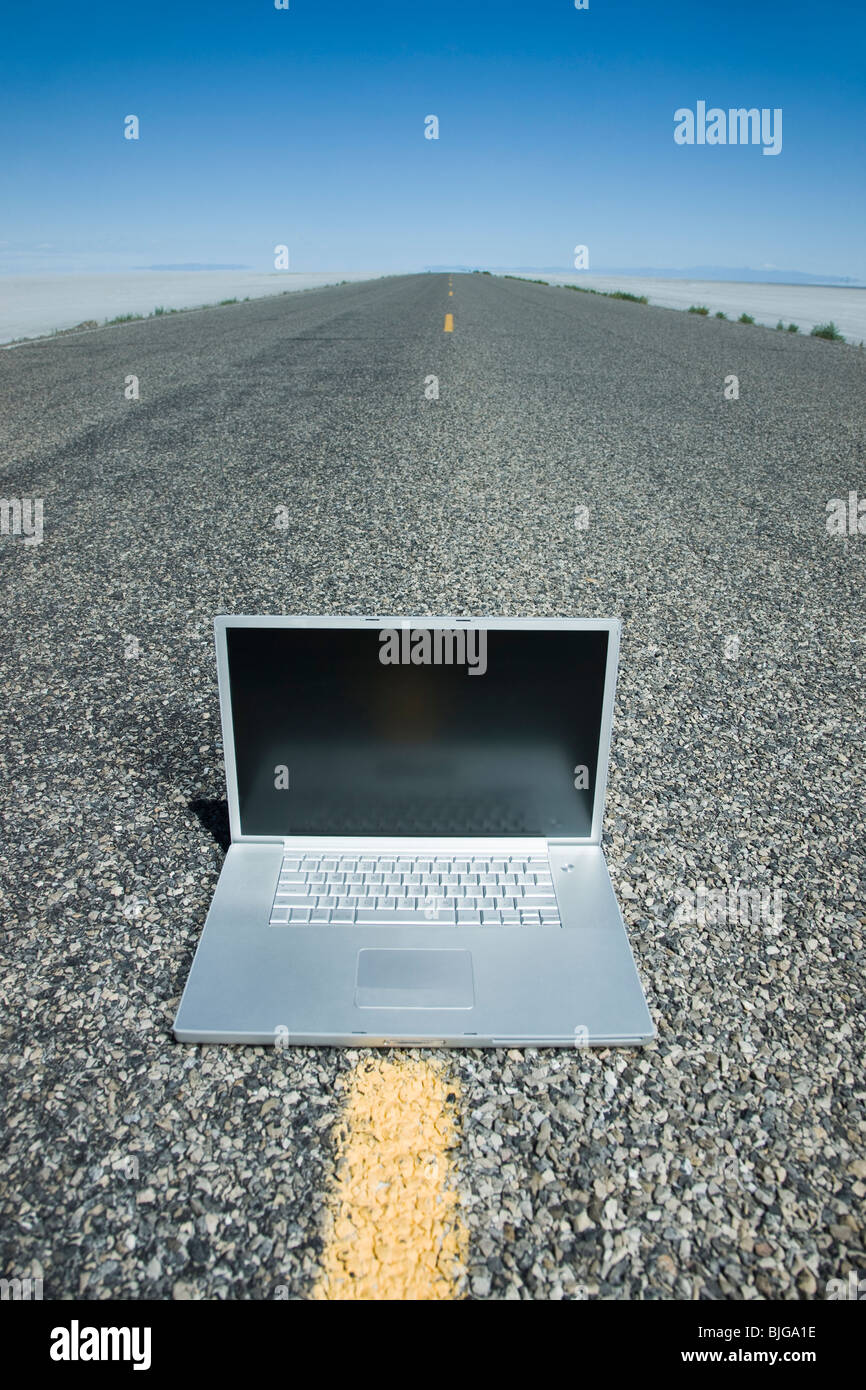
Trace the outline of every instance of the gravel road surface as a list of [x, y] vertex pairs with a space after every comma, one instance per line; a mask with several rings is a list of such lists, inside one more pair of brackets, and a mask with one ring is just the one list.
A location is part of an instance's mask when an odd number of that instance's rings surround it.
[[[864, 354], [846, 346], [490, 276], [454, 274], [397, 277], [121, 325], [0, 351], [0, 491], [4, 498], [44, 498], [44, 540], [0, 535], [3, 686], [0, 887], [4, 937], [3, 1002], [2, 1275], [43, 1276], [45, 1298], [306, 1298], [316, 1281], [342, 1078], [357, 1053], [178, 1046], [169, 1029], [220, 869], [227, 827], [211, 621], [217, 612], [618, 615], [625, 621], [604, 842], [659, 1035], [644, 1051], [465, 1052], [449, 1058], [462, 1095], [461, 1200], [472, 1246], [464, 1288], [470, 1298], [824, 1298], [828, 1279], [866, 1268], [862, 982], [866, 830], [863, 682], [866, 535], [829, 536], [826, 502], [866, 490]], [[755, 920], [687, 911], [690, 892], [740, 887], [780, 908]], [[724, 398], [728, 376], [738, 376], [739, 399]]]

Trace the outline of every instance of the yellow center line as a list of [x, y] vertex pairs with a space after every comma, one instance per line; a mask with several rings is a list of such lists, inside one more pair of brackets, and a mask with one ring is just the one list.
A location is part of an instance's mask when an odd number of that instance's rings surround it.
[[325, 1224], [325, 1244], [319, 1277], [311, 1295], [315, 1300], [450, 1300], [461, 1296], [467, 1261], [468, 1239], [455, 1186], [452, 1154], [460, 1139], [455, 1111], [460, 1093], [441, 1062], [398, 1055], [396, 1060], [367, 1057], [357, 1064], [347, 1079], [347, 1104], [335, 1130], [338, 1167]]
[[444, 331], [447, 332], [453, 332], [453, 314], [448, 312], [445, 316]]

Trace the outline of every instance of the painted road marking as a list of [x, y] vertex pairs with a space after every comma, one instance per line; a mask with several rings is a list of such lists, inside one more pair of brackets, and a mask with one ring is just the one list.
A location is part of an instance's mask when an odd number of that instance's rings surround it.
[[461, 1217], [452, 1156], [460, 1138], [456, 1113], [460, 1090], [448, 1077], [445, 1063], [399, 1055], [395, 1061], [368, 1057], [359, 1062], [346, 1079], [347, 1103], [334, 1131], [337, 1153], [337, 1176], [325, 1223], [325, 1244], [320, 1273], [311, 1298], [319, 1300], [450, 1300], [461, 1296], [468, 1250], [468, 1234]]
[[453, 314], [448, 312], [445, 316], [444, 331], [447, 332], [453, 332]]

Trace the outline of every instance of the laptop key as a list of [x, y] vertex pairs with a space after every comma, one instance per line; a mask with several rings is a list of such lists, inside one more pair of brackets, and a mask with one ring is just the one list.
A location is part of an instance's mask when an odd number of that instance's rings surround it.
[[353, 924], [355, 917], [355, 910], [351, 908], [337, 908], [331, 915], [331, 921], [335, 924]]
[[481, 914], [477, 911], [468, 911], [458, 910], [456, 915], [457, 917], [457, 925], [481, 925]]
[[308, 895], [278, 893], [276, 897], [276, 905], [282, 907], [294, 908], [299, 907], [309, 907], [313, 905], [316, 900]]
[[433, 927], [438, 926], [455, 926], [455, 917], [453, 912], [441, 911], [438, 919], [430, 920], [423, 911], [413, 911], [402, 908], [398, 911], [387, 911], [358, 909], [355, 915], [356, 925], [365, 925], [404, 926], [408, 925]]
[[289, 920], [290, 924], [303, 923], [309, 923], [311, 912], [309, 908], [304, 909], [298, 908], [292, 908], [289, 913]]

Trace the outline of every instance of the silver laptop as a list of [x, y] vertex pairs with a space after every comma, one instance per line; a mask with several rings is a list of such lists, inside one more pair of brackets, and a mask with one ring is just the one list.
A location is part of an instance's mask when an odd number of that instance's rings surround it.
[[655, 1033], [603, 855], [601, 835], [620, 631], [619, 620], [220, 616], [215, 625], [231, 842], [173, 1027], [178, 1041], [291, 1045], [572, 1046], [644, 1043]]

